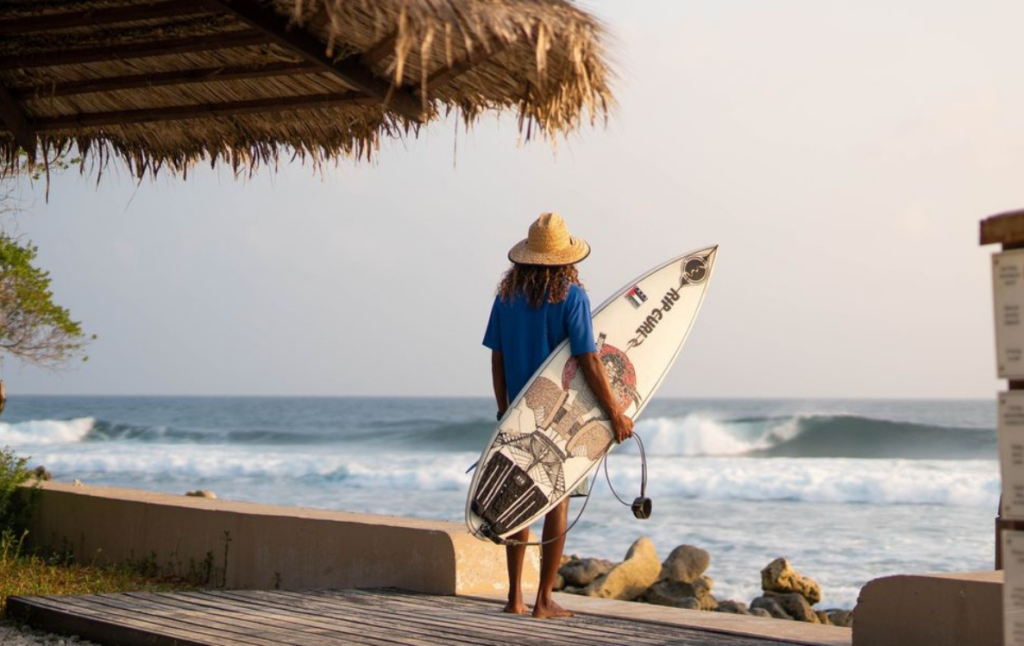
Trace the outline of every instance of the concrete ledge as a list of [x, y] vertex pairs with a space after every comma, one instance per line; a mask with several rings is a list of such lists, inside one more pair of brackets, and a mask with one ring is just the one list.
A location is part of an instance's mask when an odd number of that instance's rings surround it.
[[[610, 600], [556, 592], [555, 597], [560, 605], [576, 613], [677, 626], [710, 632], [737, 635], [809, 646], [851, 646], [851, 630], [846, 628], [818, 625], [808, 623], [706, 611], [681, 609], [636, 602]], [[503, 598], [496, 595], [475, 595], [482, 599], [493, 600], [497, 606], [504, 602]], [[527, 598], [528, 604], [533, 599]]]
[[[435, 594], [493, 594], [508, 590], [504, 548], [472, 538], [463, 526], [454, 523], [196, 498], [126, 489], [44, 482], [29, 534], [37, 545], [73, 549], [78, 562], [105, 564], [152, 559], [161, 570], [183, 574], [212, 558], [214, 581], [236, 589], [296, 589], [379, 587], [391, 586]], [[530, 549], [524, 571], [524, 585], [535, 590], [539, 557], [536, 547]]]
[[1003, 571], [987, 571], [970, 573], [889, 576], [871, 581], [862, 588], [856, 609], [853, 630], [853, 646], [1002, 646], [1002, 601]]

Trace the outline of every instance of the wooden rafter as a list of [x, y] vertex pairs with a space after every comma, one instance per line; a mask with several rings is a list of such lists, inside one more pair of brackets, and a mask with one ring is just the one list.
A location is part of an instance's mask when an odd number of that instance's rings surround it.
[[217, 35], [196, 36], [184, 38], [157, 40], [126, 44], [12, 55], [0, 57], [0, 70], [32, 68], [120, 60], [124, 59], [198, 52], [237, 47], [265, 44], [269, 42], [267, 37], [261, 32], [253, 30], [246, 30]]
[[250, 26], [260, 31], [281, 47], [285, 48], [311, 63], [318, 65], [326, 72], [340, 79], [347, 85], [376, 99], [407, 118], [417, 122], [422, 121], [423, 102], [407, 89], [397, 87], [375, 75], [358, 54], [333, 61], [325, 54], [326, 44], [303, 29], [290, 29], [288, 18], [281, 15], [254, 0], [208, 0], [214, 4], [224, 7]]
[[283, 76], [301, 75], [321, 72], [320, 68], [308, 63], [279, 62], [260, 65], [203, 68], [146, 74], [99, 78], [78, 81], [58, 82], [28, 86], [12, 87], [11, 91], [17, 99], [52, 98], [118, 90], [151, 88], [156, 87]]
[[116, 126], [120, 125], [254, 114], [330, 107], [342, 104], [365, 103], [377, 103], [376, 99], [354, 92], [343, 92], [228, 102], [93, 113], [41, 118], [36, 120], [36, 131], [45, 132], [84, 127]]
[[36, 133], [35, 129], [4, 85], [0, 84], [0, 116], [7, 130], [11, 132], [20, 147], [33, 156], [36, 145]]
[[382, 39], [361, 55], [361, 61], [368, 67], [372, 67], [395, 53], [395, 47], [397, 40], [397, 31], [393, 31]]
[[0, 35], [16, 35], [85, 27], [91, 28], [133, 21], [180, 17], [212, 12], [204, 0], [161, 0], [148, 3], [102, 9], [89, 9], [77, 11], [56, 12], [37, 16], [0, 20]]
[[[392, 31], [360, 55], [359, 59], [366, 66], [372, 68], [389, 56], [394, 54], [398, 35], [397, 29]], [[313, 16], [308, 19], [307, 29], [314, 33], [318, 33], [330, 30], [330, 20], [327, 9], [327, 4], [323, 3]]]
[[5, 85], [0, 81], [0, 115], [6, 127], [13, 135], [15, 140], [21, 148], [27, 152], [30, 158], [34, 158], [36, 146], [36, 131]]
[[430, 92], [452, 81], [456, 78], [493, 57], [505, 49], [505, 46], [501, 44], [496, 44], [488, 51], [481, 53], [469, 55], [450, 66], [436, 71], [428, 77], [426, 91]]

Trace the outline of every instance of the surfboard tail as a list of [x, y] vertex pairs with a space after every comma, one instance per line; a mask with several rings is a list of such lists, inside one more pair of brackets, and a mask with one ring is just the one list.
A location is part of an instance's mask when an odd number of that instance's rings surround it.
[[471, 511], [483, 520], [484, 525], [479, 528], [480, 533], [494, 542], [500, 542], [500, 537], [538, 513], [548, 505], [549, 499], [540, 489], [526, 471], [502, 453], [495, 453], [487, 463], [481, 475], [481, 482], [471, 503]]

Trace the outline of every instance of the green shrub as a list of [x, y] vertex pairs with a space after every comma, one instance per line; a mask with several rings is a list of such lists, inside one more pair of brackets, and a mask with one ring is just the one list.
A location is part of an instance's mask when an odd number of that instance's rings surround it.
[[0, 449], [0, 534], [21, 535], [26, 531], [34, 505], [38, 495], [38, 485], [30, 487], [22, 487], [31, 480], [35, 482], [33, 472], [27, 468], [28, 459], [19, 457], [9, 448]]

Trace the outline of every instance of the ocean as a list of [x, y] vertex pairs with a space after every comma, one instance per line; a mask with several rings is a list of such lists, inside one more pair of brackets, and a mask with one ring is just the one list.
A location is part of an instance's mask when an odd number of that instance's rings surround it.
[[[1000, 487], [993, 401], [726, 400], [654, 399], [635, 426], [647, 447], [653, 516], [641, 522], [614, 498], [600, 473], [585, 514], [567, 537], [566, 553], [620, 560], [635, 539], [649, 535], [663, 558], [679, 544], [693, 544], [710, 551], [715, 597], [748, 602], [760, 592], [760, 569], [779, 556], [786, 556], [797, 570], [820, 581], [825, 596], [819, 608], [853, 608], [860, 588], [869, 580], [889, 574], [980, 570], [993, 568], [994, 530]], [[494, 429], [494, 402], [483, 398], [24, 397], [12, 398], [0, 424], [0, 442], [52, 471], [55, 480], [128, 487], [178, 494], [201, 487], [227, 499], [463, 522], [469, 468]], [[639, 493], [641, 463], [634, 443], [617, 448], [608, 460], [609, 479], [621, 497], [629, 501]], [[570, 522], [581, 506], [573, 501]]]

